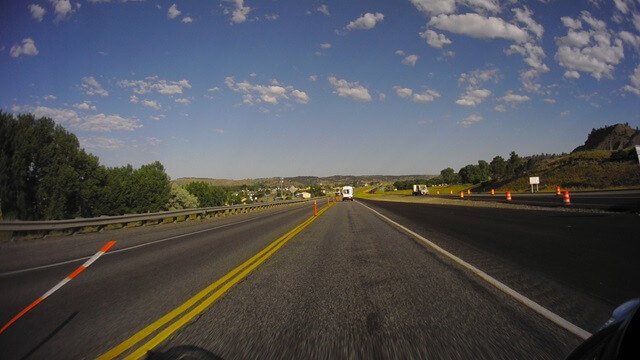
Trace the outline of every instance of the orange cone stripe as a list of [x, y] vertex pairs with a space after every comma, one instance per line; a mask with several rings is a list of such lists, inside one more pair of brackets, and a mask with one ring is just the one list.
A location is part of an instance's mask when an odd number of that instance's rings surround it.
[[60, 282], [32, 303], [19, 313], [0, 329], [0, 335], [10, 326], [14, 323], [20, 318], [35, 307], [46, 298], [52, 294], [78, 275], [105, 253], [117, 242], [115, 241], [110, 241], [99, 251], [95, 254], [82, 265]]

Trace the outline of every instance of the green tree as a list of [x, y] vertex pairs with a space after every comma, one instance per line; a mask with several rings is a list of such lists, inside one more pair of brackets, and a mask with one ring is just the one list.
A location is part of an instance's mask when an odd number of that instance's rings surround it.
[[175, 210], [197, 208], [198, 206], [198, 198], [190, 193], [185, 189], [178, 185], [172, 182], [171, 186], [170, 195], [166, 205], [165, 204], [165, 209], [170, 211]]
[[525, 165], [522, 158], [520, 158], [518, 154], [512, 151], [508, 160], [507, 159], [506, 172], [507, 177], [515, 177], [520, 176], [523, 172]]
[[478, 172], [479, 182], [483, 182], [488, 180], [491, 178], [491, 174], [490, 165], [484, 160], [479, 160], [478, 163]]
[[458, 180], [458, 176], [452, 168], [446, 168], [442, 170], [441, 169], [440, 175], [444, 183], [451, 184], [457, 183], [459, 179]]
[[0, 199], [2, 199], [2, 210], [7, 218], [16, 218], [24, 220], [59, 219], [81, 216], [93, 216], [97, 214], [96, 204], [101, 202], [97, 199], [99, 188], [104, 179], [97, 159], [80, 148], [76, 136], [68, 132], [61, 126], [46, 118], [35, 119], [31, 114], [19, 115], [16, 119], [11, 115], [0, 112]]
[[222, 187], [216, 186], [211, 185], [202, 181], [196, 181], [186, 184], [184, 187], [189, 193], [197, 197], [201, 207], [212, 207], [226, 205], [228, 201], [228, 196], [226, 191]]
[[491, 177], [495, 180], [503, 178], [506, 174], [506, 166], [507, 166], [506, 162], [504, 158], [500, 156], [495, 156], [489, 165], [490, 169]]
[[319, 184], [314, 184], [310, 186], [309, 193], [314, 197], [324, 196], [323, 195], [322, 190]]
[[470, 164], [459, 170], [458, 174], [462, 183], [468, 183], [477, 184], [483, 181], [480, 167], [481, 166]]
[[134, 184], [133, 209], [136, 213], [153, 212], [157, 212], [162, 211], [169, 198], [170, 190], [171, 189], [170, 180], [162, 164], [158, 160], [156, 162], [142, 166], [133, 172]]

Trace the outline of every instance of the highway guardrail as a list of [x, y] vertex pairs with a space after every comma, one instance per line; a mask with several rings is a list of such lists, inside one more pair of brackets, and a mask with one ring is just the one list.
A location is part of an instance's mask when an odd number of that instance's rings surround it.
[[105, 216], [94, 218], [80, 218], [64, 220], [36, 221], [0, 221], [0, 239], [10, 238], [17, 235], [30, 235], [34, 237], [42, 236], [52, 233], [68, 234], [80, 232], [93, 232], [105, 229], [113, 229], [172, 222], [231, 215], [279, 206], [309, 201], [311, 199], [297, 199], [290, 200], [238, 205], [223, 206], [169, 211], [153, 213], [135, 214], [115, 216]]

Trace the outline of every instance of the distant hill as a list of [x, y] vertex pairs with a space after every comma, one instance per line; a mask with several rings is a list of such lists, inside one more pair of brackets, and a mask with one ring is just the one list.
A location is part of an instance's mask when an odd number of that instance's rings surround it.
[[[358, 176], [352, 175], [335, 175], [326, 177], [308, 176], [284, 177], [285, 186], [289, 186], [293, 185], [299, 188], [321, 183], [326, 186], [336, 186], [351, 185], [356, 183], [360, 185], [368, 184], [393, 182], [401, 180], [416, 179], [427, 179], [436, 175], [362, 175]], [[270, 178], [244, 179], [240, 180], [201, 178], [179, 178], [172, 181], [179, 185], [184, 185], [193, 181], [203, 181], [212, 185], [221, 186], [263, 185], [269, 187], [279, 186], [281, 179], [277, 177]]]
[[615, 150], [621, 150], [636, 145], [640, 145], [640, 131], [632, 128], [627, 124], [617, 124], [597, 129], [593, 129], [587, 138], [585, 144], [574, 149], [572, 153], [591, 150], [606, 150], [610, 151]]

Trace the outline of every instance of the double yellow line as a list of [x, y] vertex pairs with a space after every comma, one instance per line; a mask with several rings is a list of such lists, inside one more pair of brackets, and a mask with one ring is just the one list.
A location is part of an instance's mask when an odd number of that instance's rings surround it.
[[[312, 216], [292, 230], [276, 240], [254, 256], [221, 278], [204, 289], [180, 306], [159, 319], [109, 351], [97, 358], [101, 359], [113, 359], [128, 351], [177, 317], [181, 315], [183, 316], [163, 329], [141, 346], [126, 356], [126, 359], [137, 359], [141, 358], [172, 334], [206, 309], [233, 286], [244, 278], [253, 270], [269, 258], [280, 248], [315, 220], [317, 216]], [[330, 207], [333, 203], [318, 212], [318, 217]]]

